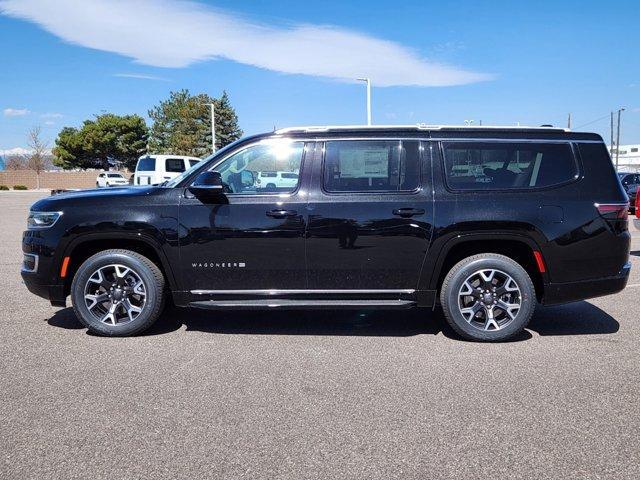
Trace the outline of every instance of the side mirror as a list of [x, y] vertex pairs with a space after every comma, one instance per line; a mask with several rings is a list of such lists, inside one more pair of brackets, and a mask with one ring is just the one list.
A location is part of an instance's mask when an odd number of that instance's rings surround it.
[[223, 193], [224, 189], [221, 174], [218, 172], [207, 171], [198, 175], [192, 185], [188, 187], [189, 191], [195, 195], [210, 195]]

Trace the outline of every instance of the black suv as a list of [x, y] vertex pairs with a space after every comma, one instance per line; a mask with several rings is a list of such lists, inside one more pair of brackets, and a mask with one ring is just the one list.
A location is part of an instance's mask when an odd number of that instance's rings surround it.
[[[158, 317], [168, 296], [176, 306], [215, 309], [320, 308], [404, 308], [441, 306], [450, 325], [464, 338], [492, 341], [513, 337], [528, 324], [537, 301], [548, 306], [618, 292], [625, 287], [629, 273], [628, 198], [619, 181], [601, 136], [549, 128], [443, 127], [420, 125], [407, 127], [314, 127], [285, 129], [240, 140], [163, 185], [74, 192], [50, 197], [33, 204], [23, 239], [24, 262], [21, 275], [30, 291], [64, 307], [68, 295], [78, 317], [91, 331], [106, 335], [131, 335], [147, 329]], [[256, 182], [263, 172], [282, 172], [279, 183]]]

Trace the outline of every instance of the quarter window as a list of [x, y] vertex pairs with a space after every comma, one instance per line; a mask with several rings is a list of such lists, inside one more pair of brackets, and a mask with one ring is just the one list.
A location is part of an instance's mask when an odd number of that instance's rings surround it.
[[293, 142], [282, 140], [264, 142], [251, 146], [232, 155], [215, 167], [215, 171], [220, 172], [225, 189], [228, 193], [243, 194], [253, 194], [292, 193], [298, 188], [299, 176], [304, 150], [304, 142]]
[[166, 172], [177, 173], [181, 173], [185, 171], [185, 163], [183, 159], [166, 159], [166, 163], [165, 166]]
[[465, 142], [443, 142], [446, 175], [449, 186], [459, 190], [531, 189], [556, 185], [572, 180], [577, 174], [577, 167], [570, 144], [565, 143]]
[[326, 142], [323, 180], [324, 188], [327, 192], [389, 192], [412, 191], [418, 188], [420, 177], [420, 157], [418, 141], [363, 141], [330, 141]]

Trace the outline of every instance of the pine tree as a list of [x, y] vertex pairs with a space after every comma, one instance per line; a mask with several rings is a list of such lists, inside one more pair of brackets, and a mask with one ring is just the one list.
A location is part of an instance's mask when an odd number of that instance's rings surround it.
[[211, 123], [210, 104], [214, 103], [216, 118], [216, 148], [220, 148], [238, 139], [242, 134], [235, 111], [231, 105], [226, 91], [220, 99], [215, 99], [206, 94], [191, 95], [187, 89], [171, 92], [169, 99], [163, 101], [148, 112], [153, 122], [150, 133], [149, 146], [150, 153], [187, 155], [199, 157], [204, 157], [211, 154]]

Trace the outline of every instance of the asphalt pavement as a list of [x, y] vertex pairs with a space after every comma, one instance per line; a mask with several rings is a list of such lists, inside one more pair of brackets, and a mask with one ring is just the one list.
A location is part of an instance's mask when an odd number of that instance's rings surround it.
[[21, 238], [29, 205], [43, 194], [0, 192], [0, 478], [181, 479], [217, 478], [304, 479], [479, 479], [636, 479], [640, 477], [640, 231], [634, 231], [631, 286], [618, 295], [557, 307], [539, 307], [526, 333], [510, 343], [483, 344], [460, 341], [437, 313], [411, 312], [209, 312], [169, 309], [148, 335], [131, 338], [102, 338], [88, 334], [69, 309], [56, 308], [29, 293], [20, 280]]

